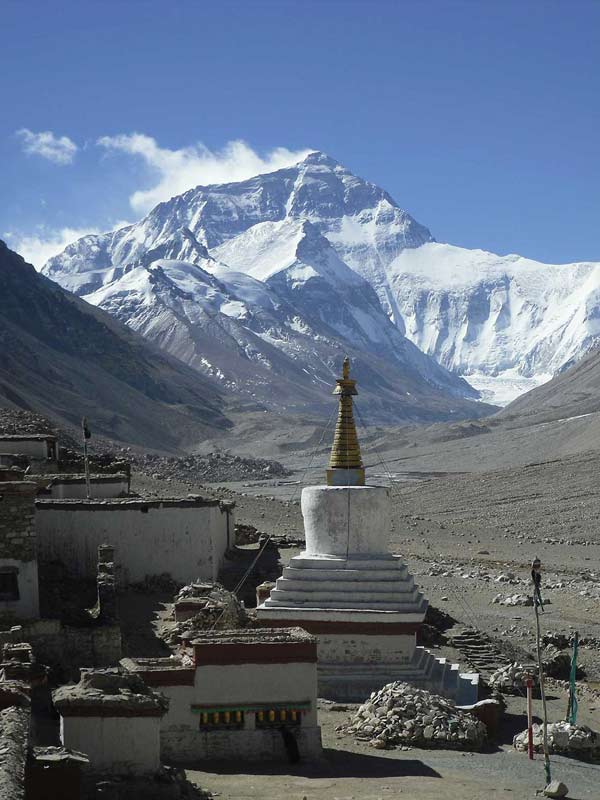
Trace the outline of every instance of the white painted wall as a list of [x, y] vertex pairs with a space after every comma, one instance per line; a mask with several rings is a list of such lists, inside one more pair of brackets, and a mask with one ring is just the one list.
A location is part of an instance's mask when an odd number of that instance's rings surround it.
[[[177, 582], [188, 583], [196, 579], [216, 580], [227, 545], [227, 513], [217, 506], [194, 505], [147, 507], [146, 513], [134, 505], [116, 503], [103, 505], [76, 501], [71, 508], [67, 502], [41, 500], [37, 504], [36, 524], [39, 560], [61, 560], [75, 576], [92, 578], [96, 575], [97, 546], [107, 542], [115, 546], [115, 558], [119, 566], [119, 578], [122, 585], [143, 580], [146, 575], [170, 574]], [[230, 536], [233, 536], [233, 515], [230, 511]]]
[[191, 710], [191, 705], [248, 704], [266, 704], [282, 702], [310, 702], [310, 709], [303, 714], [300, 728], [294, 729], [301, 755], [315, 757], [321, 754], [320, 730], [317, 725], [317, 676], [315, 663], [257, 664], [200, 666], [196, 669], [195, 686], [161, 686], [159, 690], [169, 698], [169, 709], [161, 724], [161, 738], [162, 758], [176, 761], [199, 760], [210, 758], [231, 760], [236, 758], [250, 761], [276, 759], [283, 760], [287, 759], [280, 732], [271, 730], [254, 730], [254, 717], [252, 713], [247, 714], [244, 730], [200, 731], [200, 714]]
[[[120, 496], [124, 496], [128, 493], [129, 487], [127, 477], [123, 476], [115, 479], [107, 480], [97, 479], [91, 478], [91, 494], [92, 498], [97, 499], [116, 498]], [[77, 482], [67, 481], [62, 481], [59, 476], [58, 478], [53, 479], [50, 489], [50, 497], [53, 499], [85, 499], [87, 495], [87, 490], [85, 479]]]
[[334, 555], [344, 557], [355, 554], [373, 555], [387, 553], [390, 533], [391, 514], [388, 488], [371, 486], [338, 487], [321, 485], [307, 487], [302, 490], [301, 507], [304, 523], [307, 555]]
[[316, 725], [317, 670], [316, 663], [288, 663], [284, 664], [254, 664], [202, 666], [196, 668], [194, 692], [194, 703], [200, 704], [223, 703], [266, 703], [311, 701], [311, 709], [303, 718], [306, 725]]
[[316, 705], [317, 691], [317, 672], [315, 663], [290, 663], [286, 664], [267, 664], [217, 665], [201, 666], [196, 669], [194, 686], [174, 686], [160, 687], [160, 691], [170, 698], [169, 710], [163, 719], [163, 727], [186, 725], [197, 728], [199, 724], [199, 713], [191, 711], [191, 705], [248, 704], [287, 702], [311, 702], [311, 709], [303, 717], [304, 725], [317, 725]]
[[61, 717], [61, 742], [64, 746], [84, 753], [89, 757], [91, 770], [116, 774], [137, 774], [156, 772], [160, 764], [160, 717]]
[[46, 440], [29, 439], [19, 440], [9, 440], [0, 438], [0, 453], [23, 455], [38, 459], [48, 459], [48, 444]]
[[18, 568], [19, 601], [0, 601], [0, 613], [13, 615], [20, 619], [35, 619], [39, 617], [38, 563], [34, 560], [26, 562], [7, 558], [1, 558], [0, 566], [9, 566]]

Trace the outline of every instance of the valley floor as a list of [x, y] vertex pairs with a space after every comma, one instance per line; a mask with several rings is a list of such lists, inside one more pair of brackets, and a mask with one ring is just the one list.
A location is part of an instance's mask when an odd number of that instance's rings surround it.
[[[391, 550], [404, 556], [416, 580], [435, 607], [445, 610], [463, 626], [472, 626], [525, 652], [533, 652], [535, 621], [532, 607], [503, 606], [493, 599], [528, 593], [530, 564], [534, 555], [543, 559], [543, 594], [550, 602], [543, 617], [543, 631], [571, 634], [576, 630], [589, 642], [580, 648], [580, 662], [587, 671], [587, 684], [597, 691], [581, 692], [579, 720], [600, 731], [600, 544], [600, 483], [600, 452], [594, 450], [505, 467], [506, 453], [493, 453], [494, 433], [435, 445], [424, 443], [395, 452], [388, 447], [377, 469], [375, 451], [367, 441], [365, 449], [372, 482], [385, 481], [390, 469], [400, 479], [391, 484], [394, 511]], [[340, 800], [372, 800], [398, 796], [458, 800], [478, 800], [491, 797], [532, 797], [543, 784], [543, 764], [538, 756], [534, 764], [512, 750], [512, 736], [526, 727], [524, 698], [509, 699], [509, 709], [499, 746], [475, 755], [446, 751], [378, 751], [335, 732], [349, 714], [323, 709], [320, 714], [326, 752], [324, 762], [299, 769], [206, 765], [202, 773], [189, 772], [190, 778], [224, 799], [274, 798]], [[276, 453], [272, 454], [296, 470], [289, 479], [202, 487], [171, 482], [169, 491], [210, 491], [236, 500], [236, 520], [274, 535], [303, 536], [299, 499], [302, 484], [323, 482], [323, 454], [312, 459], [296, 456], [285, 459]], [[554, 774], [571, 788], [571, 798], [600, 798], [600, 766], [553, 756]], [[565, 718], [566, 700], [562, 687], [555, 683], [551, 690], [550, 722]], [[135, 488], [142, 491], [164, 491], [164, 486], [138, 474]], [[282, 561], [288, 561], [299, 549], [281, 549]], [[521, 432], [515, 431], [513, 443], [516, 452]], [[549, 432], [541, 427], [538, 442]], [[542, 714], [537, 700], [533, 714]], [[458, 651], [445, 651], [461, 660]]]

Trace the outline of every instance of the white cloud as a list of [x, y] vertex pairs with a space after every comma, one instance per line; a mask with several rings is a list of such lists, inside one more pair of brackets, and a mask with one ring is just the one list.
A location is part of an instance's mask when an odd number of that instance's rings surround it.
[[243, 141], [230, 141], [221, 151], [213, 152], [200, 143], [186, 148], [175, 150], [160, 147], [154, 138], [143, 134], [134, 133], [100, 137], [97, 144], [109, 150], [116, 150], [140, 157], [157, 175], [158, 181], [151, 189], [135, 191], [129, 198], [132, 208], [139, 213], [146, 213], [157, 204], [198, 185], [240, 181], [261, 173], [269, 172], [289, 166], [304, 158], [310, 150], [292, 152], [285, 148], [276, 148], [262, 157]]
[[[106, 232], [94, 227], [80, 228], [65, 227], [53, 230], [41, 226], [35, 234], [28, 234], [8, 232], [4, 235], [11, 249], [22, 255], [25, 260], [39, 270], [49, 258], [60, 253], [71, 243], [89, 234], [98, 234]], [[115, 230], [131, 223], [120, 221], [108, 229]]]
[[26, 128], [17, 131], [17, 135], [22, 139], [24, 153], [38, 155], [59, 165], [66, 165], [72, 163], [78, 148], [76, 144], [67, 136], [55, 136], [53, 132], [49, 131], [40, 132], [36, 133]]

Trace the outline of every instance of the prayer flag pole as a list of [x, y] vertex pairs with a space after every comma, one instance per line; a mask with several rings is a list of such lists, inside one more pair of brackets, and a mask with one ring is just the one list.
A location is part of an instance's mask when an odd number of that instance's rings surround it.
[[86, 486], [86, 493], [87, 499], [91, 499], [91, 487], [89, 463], [88, 448], [88, 441], [91, 437], [91, 433], [88, 426], [86, 417], [82, 417], [82, 428], [84, 452], [84, 462]]

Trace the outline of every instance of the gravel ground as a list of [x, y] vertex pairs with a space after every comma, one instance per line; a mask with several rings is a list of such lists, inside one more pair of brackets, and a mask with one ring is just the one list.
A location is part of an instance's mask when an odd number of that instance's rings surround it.
[[[336, 728], [348, 719], [349, 713], [320, 709], [319, 716], [325, 750], [322, 762], [295, 767], [234, 764], [204, 764], [203, 772], [187, 770], [187, 779], [223, 800], [279, 800], [283, 797], [295, 800], [386, 800], [400, 796], [422, 800], [485, 800], [503, 797], [519, 800], [535, 797], [536, 790], [544, 787], [543, 757], [537, 755], [533, 763], [512, 748], [512, 736], [526, 727], [524, 700], [509, 697], [505, 724], [500, 737], [502, 743], [490, 746], [484, 753], [465, 753], [447, 750], [427, 750], [417, 749], [380, 751], [337, 732]], [[552, 776], [566, 782], [571, 800], [599, 800], [600, 766], [558, 756], [552, 758]], [[550, 703], [551, 713], [557, 713], [566, 703], [565, 697], [557, 695]]]

